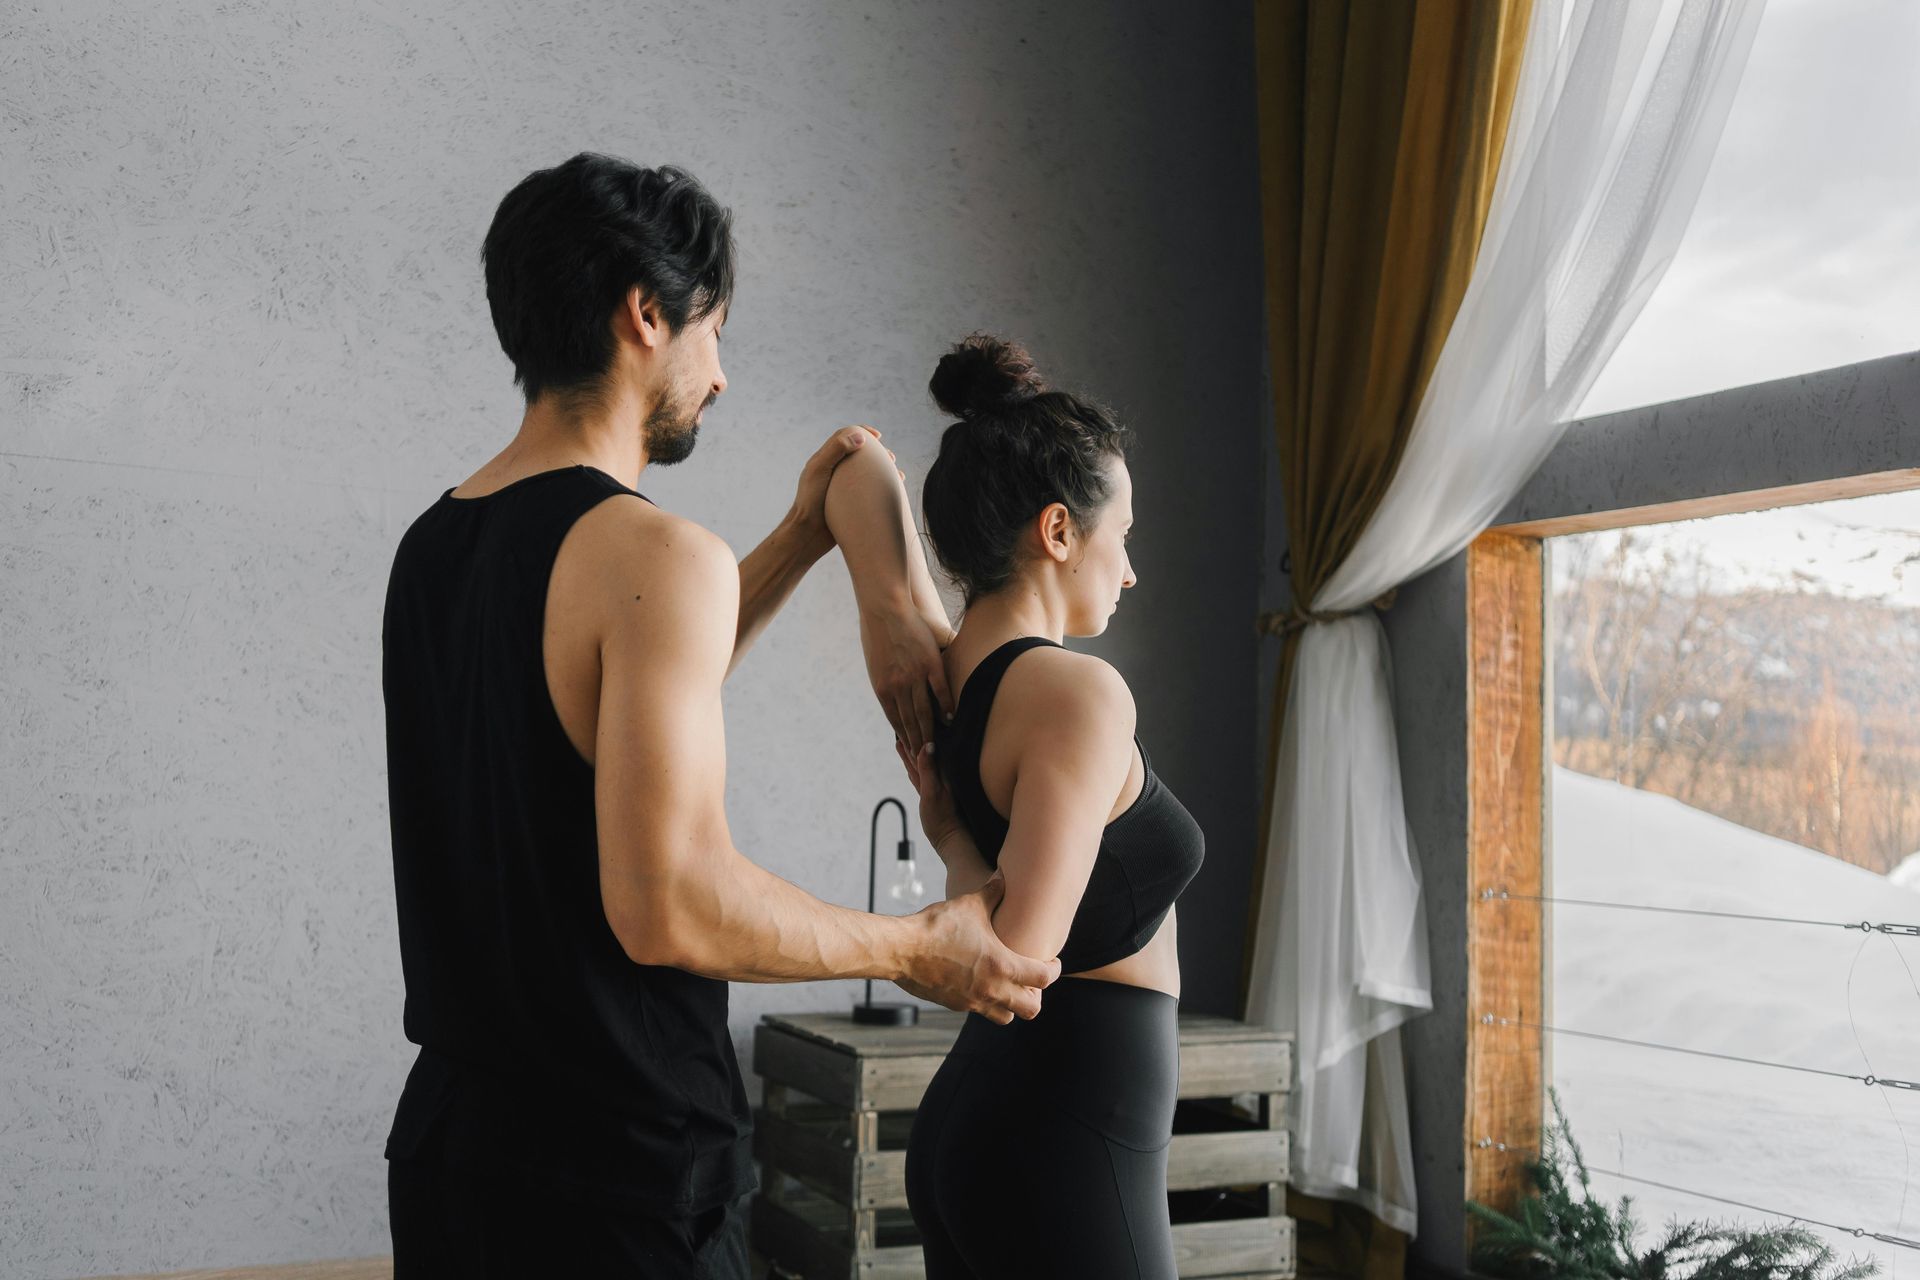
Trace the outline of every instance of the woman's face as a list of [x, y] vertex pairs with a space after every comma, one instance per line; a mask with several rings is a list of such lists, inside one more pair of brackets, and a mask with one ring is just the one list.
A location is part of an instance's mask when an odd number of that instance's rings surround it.
[[1128, 554], [1127, 543], [1134, 518], [1130, 475], [1124, 462], [1115, 457], [1107, 466], [1113, 489], [1112, 496], [1094, 520], [1094, 528], [1079, 539], [1078, 557], [1068, 559], [1066, 576], [1068, 608], [1067, 635], [1090, 636], [1102, 634], [1115, 611], [1121, 592], [1137, 582]]

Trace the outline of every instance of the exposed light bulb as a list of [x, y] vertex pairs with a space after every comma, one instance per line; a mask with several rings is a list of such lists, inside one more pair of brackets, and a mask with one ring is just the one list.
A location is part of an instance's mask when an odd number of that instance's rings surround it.
[[896, 903], [918, 903], [924, 899], [926, 887], [917, 870], [917, 863], [914, 858], [896, 859], [886, 895]]

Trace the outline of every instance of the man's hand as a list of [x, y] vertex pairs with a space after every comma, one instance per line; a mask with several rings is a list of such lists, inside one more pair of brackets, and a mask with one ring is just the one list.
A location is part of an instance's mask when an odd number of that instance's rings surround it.
[[914, 758], [932, 740], [936, 702], [941, 714], [950, 714], [952, 703], [943, 660], [941, 641], [924, 615], [910, 606], [862, 609], [859, 623], [862, 648], [874, 693], [898, 741]]
[[841, 462], [882, 434], [869, 426], [855, 425], [838, 430], [814, 453], [803, 467], [794, 501], [786, 521], [801, 537], [806, 554], [815, 559], [825, 555], [835, 544], [825, 516], [825, 501], [833, 472]]
[[1015, 1015], [1030, 1020], [1041, 1011], [1040, 989], [1051, 984], [1061, 973], [1058, 958], [1040, 962], [1013, 952], [1002, 944], [993, 929], [992, 916], [1005, 892], [1005, 879], [996, 872], [980, 890], [928, 906], [909, 918], [922, 924], [926, 942], [908, 959], [907, 972], [895, 982], [910, 993], [958, 1011], [978, 1013], [999, 1024], [1009, 1024]]

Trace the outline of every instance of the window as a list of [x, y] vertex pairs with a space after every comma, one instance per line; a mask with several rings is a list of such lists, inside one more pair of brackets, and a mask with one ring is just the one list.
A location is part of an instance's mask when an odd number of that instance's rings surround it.
[[[1920, 938], [1860, 925], [1920, 926], [1920, 493], [1905, 492], [1555, 537], [1546, 541], [1546, 684], [1551, 726], [1546, 887], [1545, 1079], [1555, 1087], [1590, 1164], [1636, 1180], [1596, 1174], [1596, 1195], [1633, 1195], [1647, 1246], [1671, 1217], [1767, 1223], [1783, 1212], [1908, 1237], [1920, 1235], [1920, 1092], [1863, 1084], [1866, 1076], [1920, 1082]], [[1884, 1276], [1913, 1257], [1897, 1247], [1816, 1228], [1839, 1255], [1876, 1253]]]

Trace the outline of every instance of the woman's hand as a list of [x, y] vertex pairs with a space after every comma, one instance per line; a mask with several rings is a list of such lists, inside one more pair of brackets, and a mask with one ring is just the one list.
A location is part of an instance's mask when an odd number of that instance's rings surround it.
[[904, 743], [907, 752], [914, 756], [931, 743], [936, 717], [951, 705], [942, 653], [942, 640], [924, 615], [908, 603], [903, 607], [861, 609], [859, 626], [863, 653], [874, 692], [898, 742]]
[[944, 864], [948, 856], [944, 849], [953, 844], [956, 836], [964, 835], [964, 828], [955, 809], [950, 791], [933, 759], [934, 747], [930, 741], [916, 753], [911, 753], [904, 743], [896, 738], [896, 748], [919, 798], [920, 826]]
[[[951, 899], [975, 893], [997, 875], [981, 855], [958, 815], [949, 790], [933, 759], [934, 747], [929, 743], [917, 754], [910, 754], [903, 743], [896, 740], [896, 747], [920, 798], [921, 826], [946, 870], [946, 897]], [[994, 900], [995, 910], [1000, 899], [996, 893]]]

